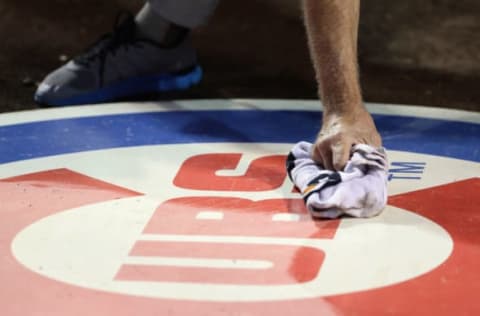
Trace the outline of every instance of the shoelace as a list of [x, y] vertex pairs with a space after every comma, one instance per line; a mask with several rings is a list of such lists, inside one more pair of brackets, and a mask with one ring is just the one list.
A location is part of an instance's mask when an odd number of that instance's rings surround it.
[[119, 48], [125, 45], [134, 45], [138, 42], [135, 37], [135, 29], [136, 27], [133, 15], [127, 11], [122, 11], [116, 17], [112, 32], [104, 35], [88, 48], [85, 53], [73, 59], [77, 63], [86, 67], [96, 60], [100, 60], [99, 69], [100, 86], [103, 86], [104, 76], [104, 69], [106, 58], [109, 54], [114, 55]]

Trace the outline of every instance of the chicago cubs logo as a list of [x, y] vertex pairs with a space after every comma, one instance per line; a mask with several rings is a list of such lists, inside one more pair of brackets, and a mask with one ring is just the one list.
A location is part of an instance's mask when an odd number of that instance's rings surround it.
[[[0, 299], [10, 315], [27, 315], [39, 310], [53, 314], [104, 314], [110, 310], [114, 314], [164, 315], [167, 311], [181, 315], [196, 313], [208, 315], [224, 312], [258, 314], [275, 313], [280, 315], [309, 314], [320, 311], [324, 314], [358, 313], [380, 315], [388, 311], [403, 314], [416, 310], [447, 314], [458, 306], [460, 292], [464, 310], [471, 314], [480, 308], [473, 295], [479, 284], [468, 280], [480, 279], [473, 265], [479, 256], [480, 217], [473, 207], [480, 202], [474, 193], [480, 188], [478, 154], [473, 148], [436, 147], [430, 143], [421, 144], [406, 152], [405, 143], [394, 139], [398, 136], [384, 121], [419, 123], [406, 116], [387, 116], [388, 107], [378, 107], [377, 122], [388, 148], [390, 161], [389, 206], [380, 216], [370, 219], [344, 219], [333, 221], [314, 221], [308, 216], [301, 199], [287, 179], [284, 168], [284, 155], [296, 140], [308, 138], [315, 128], [310, 118], [317, 104], [305, 102], [299, 110], [287, 104], [280, 110], [259, 101], [260, 111], [236, 110], [241, 122], [227, 126], [222, 124], [233, 111], [221, 111], [214, 106], [200, 111], [176, 112], [150, 108], [126, 115], [111, 112], [112, 108], [106, 107], [104, 115], [89, 117], [80, 111], [75, 118], [36, 122], [26, 121], [4, 126], [0, 131], [4, 140], [12, 142], [17, 150], [2, 157], [4, 164], [0, 166], [0, 193], [3, 203], [0, 228], [0, 246], [4, 254], [2, 277], [9, 284], [18, 284], [3, 291]], [[42, 149], [35, 151], [9, 138], [10, 133], [46, 132], [63, 131], [62, 143], [49, 147], [46, 140], [40, 141]], [[306, 127], [288, 127], [280, 133], [268, 128], [272, 115], [277, 122], [306, 118]], [[255, 117], [268, 129], [243, 131], [238, 127]], [[25, 294], [32, 304], [21, 306], [14, 302]], [[480, 129], [475, 122], [461, 122], [473, 132]], [[436, 121], [427, 115], [416, 120], [431, 124]], [[464, 139], [465, 144], [475, 143], [475, 133]], [[82, 131], [75, 142], [70, 133]], [[442, 301], [434, 306], [426, 303], [432, 299]], [[441, 124], [461, 124], [441, 120]], [[405, 300], [419, 303], [411, 307]], [[59, 309], [49, 310], [52, 303]]]

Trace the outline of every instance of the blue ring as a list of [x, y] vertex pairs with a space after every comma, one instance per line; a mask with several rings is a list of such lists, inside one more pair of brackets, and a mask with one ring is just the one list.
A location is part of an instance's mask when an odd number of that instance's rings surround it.
[[[165, 144], [175, 144], [233, 142], [295, 143], [301, 140], [313, 141], [320, 126], [320, 112], [313, 111], [269, 110], [214, 110], [202, 111], [155, 112], [61, 119], [0, 126], [0, 164], [29, 159], [79, 152], [112, 148]], [[387, 149], [442, 156], [480, 162], [480, 124], [424, 118], [384, 115], [373, 115]]]

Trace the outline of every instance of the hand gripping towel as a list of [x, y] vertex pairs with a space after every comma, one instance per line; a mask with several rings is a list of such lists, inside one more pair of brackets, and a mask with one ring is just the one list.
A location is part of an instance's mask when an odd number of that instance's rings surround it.
[[388, 163], [384, 148], [377, 148], [364, 144], [359, 144], [352, 147], [351, 157], [343, 171], [338, 172], [325, 169], [313, 161], [311, 157], [312, 144], [307, 142], [299, 142], [293, 148], [287, 157], [286, 166], [289, 177], [300, 191], [308, 209], [312, 216], [318, 218], [336, 218], [346, 214], [355, 217], [370, 217], [380, 214], [385, 207], [387, 202]]

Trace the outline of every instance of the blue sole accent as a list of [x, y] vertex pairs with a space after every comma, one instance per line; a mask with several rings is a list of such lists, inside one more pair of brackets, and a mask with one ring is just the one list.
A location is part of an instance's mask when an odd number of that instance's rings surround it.
[[116, 100], [122, 98], [138, 95], [152, 93], [177, 91], [187, 89], [200, 82], [203, 76], [203, 72], [201, 66], [195, 66], [191, 71], [183, 74], [165, 74], [159, 75], [138, 77], [132, 78], [106, 86], [95, 91], [72, 97], [63, 99], [45, 102], [41, 96], [35, 95], [35, 101], [41, 104], [45, 104], [51, 106], [63, 106], [100, 103]]

